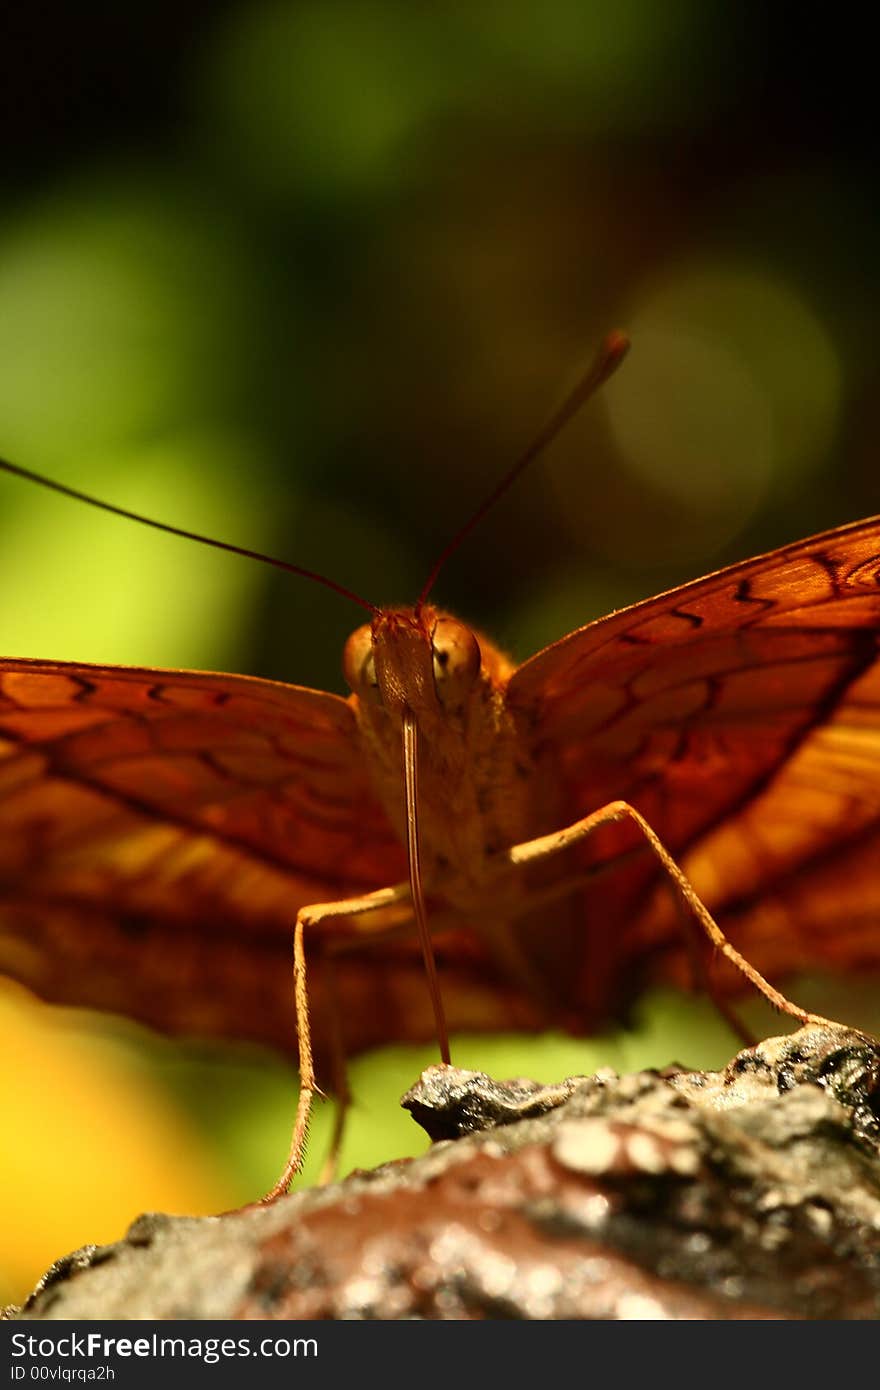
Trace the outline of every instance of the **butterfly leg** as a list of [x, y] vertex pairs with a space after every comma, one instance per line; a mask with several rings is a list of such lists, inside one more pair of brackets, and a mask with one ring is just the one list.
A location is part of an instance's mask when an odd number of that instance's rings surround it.
[[333, 967], [333, 960], [331, 955], [326, 961], [330, 1048], [334, 1105], [334, 1121], [329, 1147], [318, 1178], [319, 1185], [326, 1185], [335, 1180], [348, 1111], [351, 1104], [351, 1094], [348, 1082], [345, 1045]]
[[306, 929], [312, 930], [321, 922], [332, 918], [356, 916], [406, 900], [410, 891], [409, 882], [400, 884], [355, 898], [306, 906], [298, 911], [294, 932], [294, 987], [300, 1078], [300, 1091], [287, 1160], [279, 1178], [261, 1200], [265, 1203], [272, 1202], [287, 1191], [292, 1179], [302, 1166], [312, 1102], [317, 1091], [312, 1051], [308, 1004], [304, 939]]
[[690, 960], [695, 987], [706, 996], [719, 1015], [746, 1048], [754, 1046], [758, 1039], [743, 1022], [718, 988], [705, 954], [705, 939], [689, 908], [679, 896], [676, 902], [677, 915]]
[[568, 827], [513, 847], [505, 852], [508, 863], [516, 867], [536, 862], [563, 851], [586, 838], [600, 826], [629, 819], [638, 827], [651, 850], [676, 888], [683, 904], [715, 947], [725, 956], [774, 1007], [804, 1023], [837, 1027], [833, 1021], [811, 1013], [798, 1006], [777, 990], [741, 955], [726, 937], [675, 860], [662, 843], [648, 822], [635, 808], [625, 801], [614, 801], [595, 811]]

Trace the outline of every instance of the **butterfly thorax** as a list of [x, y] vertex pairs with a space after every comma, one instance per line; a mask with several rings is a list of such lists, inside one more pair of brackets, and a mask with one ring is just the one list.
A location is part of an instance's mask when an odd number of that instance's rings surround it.
[[513, 665], [496, 647], [448, 614], [426, 608], [383, 610], [370, 625], [357, 630], [346, 644], [344, 664], [365, 754], [379, 799], [403, 839], [406, 825], [402, 728], [405, 715], [413, 718], [417, 729], [419, 834], [426, 890], [452, 905], [473, 910], [482, 894], [497, 893], [499, 872], [492, 860], [493, 853], [524, 838], [529, 822], [527, 794], [532, 770], [503, 695]]

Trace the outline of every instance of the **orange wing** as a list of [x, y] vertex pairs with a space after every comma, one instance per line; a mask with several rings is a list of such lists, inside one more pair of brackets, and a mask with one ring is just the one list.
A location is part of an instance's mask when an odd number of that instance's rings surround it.
[[[0, 658], [0, 969], [50, 1000], [120, 1012], [169, 1031], [253, 1039], [288, 1051], [295, 1048], [291, 930], [300, 905], [350, 896], [406, 878], [405, 853], [370, 788], [349, 703], [334, 695], [243, 676]], [[418, 941], [411, 930], [377, 944], [351, 921], [325, 924], [310, 950], [309, 986], [315, 1051], [321, 1065], [335, 1008], [344, 1022], [346, 1049], [351, 1053], [380, 1043], [431, 1038], [433, 1024]], [[451, 1027], [488, 1029], [535, 1024], [530, 1006], [498, 975], [477, 945], [456, 932], [438, 940]]]
[[[880, 963], [880, 520], [874, 517], [737, 565], [581, 628], [526, 662], [512, 677], [508, 696], [529, 730], [536, 756], [556, 765], [571, 820], [617, 797], [631, 801], [651, 822], [741, 950], [763, 973]], [[681, 977], [685, 967], [672, 897], [657, 885], [654, 864], [646, 856], [605, 871], [586, 894], [588, 948], [579, 996], [588, 1012], [605, 1013], [646, 974]], [[593, 863], [635, 843], [629, 829], [615, 826], [584, 853]]]
[[[298, 906], [383, 886], [406, 876], [404, 853], [375, 800], [360, 758], [352, 712], [343, 698], [247, 677], [4, 659], [0, 664], [0, 969], [53, 1000], [116, 1010], [169, 1030], [252, 1038], [291, 1050], [295, 1042], [291, 975], [292, 927]], [[423, 973], [416, 943], [357, 950], [357, 940], [334, 969], [335, 986], [351, 1050], [412, 1032], [425, 1010]], [[327, 1024], [324, 976], [319, 965], [312, 979], [318, 1050]], [[465, 1022], [475, 1006], [465, 977], [460, 981]]]

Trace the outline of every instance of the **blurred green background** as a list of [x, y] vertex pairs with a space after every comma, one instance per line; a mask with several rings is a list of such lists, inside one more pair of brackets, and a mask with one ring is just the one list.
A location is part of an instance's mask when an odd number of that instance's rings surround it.
[[[139, 1], [120, 7], [43, 6], [8, 16], [0, 60], [3, 109], [0, 223], [0, 454], [113, 501], [320, 569], [375, 602], [413, 599], [439, 549], [521, 448], [610, 327], [626, 327], [635, 343], [628, 365], [496, 511], [445, 571], [436, 597], [522, 657], [596, 615], [746, 555], [879, 510], [876, 440], [877, 209], [870, 44], [790, 6], [734, 6], [697, 0], [553, 0], [416, 7], [401, 0]], [[167, 1043], [117, 1021], [46, 1009], [12, 987], [0, 994], [4, 1136], [0, 1297], [17, 1297], [50, 1260], [82, 1241], [113, 1239], [143, 1207], [209, 1211], [253, 1197], [273, 1180], [285, 1148], [296, 1082], [277, 1059]], [[230, 669], [341, 691], [340, 646], [361, 615], [333, 595], [268, 570], [129, 526], [0, 477], [0, 648], [5, 654]], [[590, 1044], [550, 1039], [461, 1041], [455, 1060], [493, 1071], [551, 1077], [604, 1065], [721, 1064], [735, 1044], [700, 1000], [650, 999], [628, 1032]], [[433, 1051], [360, 1058], [344, 1166], [366, 1165], [420, 1148], [419, 1134], [395, 1103]], [[806, 991], [851, 1021], [871, 1022], [871, 991]], [[330, 1116], [319, 1114], [311, 1153], [319, 1162]]]

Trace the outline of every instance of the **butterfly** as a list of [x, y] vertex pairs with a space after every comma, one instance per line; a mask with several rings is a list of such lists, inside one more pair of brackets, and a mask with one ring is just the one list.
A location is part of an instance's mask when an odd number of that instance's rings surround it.
[[[880, 963], [880, 518], [871, 518], [745, 561], [581, 627], [516, 668], [488, 639], [426, 601], [434, 574], [415, 607], [376, 610], [344, 647], [350, 698], [247, 676], [0, 658], [0, 968], [49, 1000], [117, 1011], [167, 1031], [250, 1039], [290, 1052], [298, 1039], [303, 1085], [289, 1162], [270, 1196], [284, 1191], [301, 1155], [315, 1077], [337, 1072], [340, 1058], [382, 1043], [420, 1041], [448, 1030], [536, 1030], [552, 1024], [587, 1033], [623, 1008], [651, 980], [689, 981], [696, 950], [682, 931], [681, 902], [731, 962], [797, 1018], [810, 1018], [764, 981], [806, 966], [854, 969]], [[626, 346], [610, 339], [579, 400], [609, 374]], [[573, 407], [570, 403], [460, 534], [458, 541]], [[732, 972], [715, 981], [719, 995], [741, 978]]]

